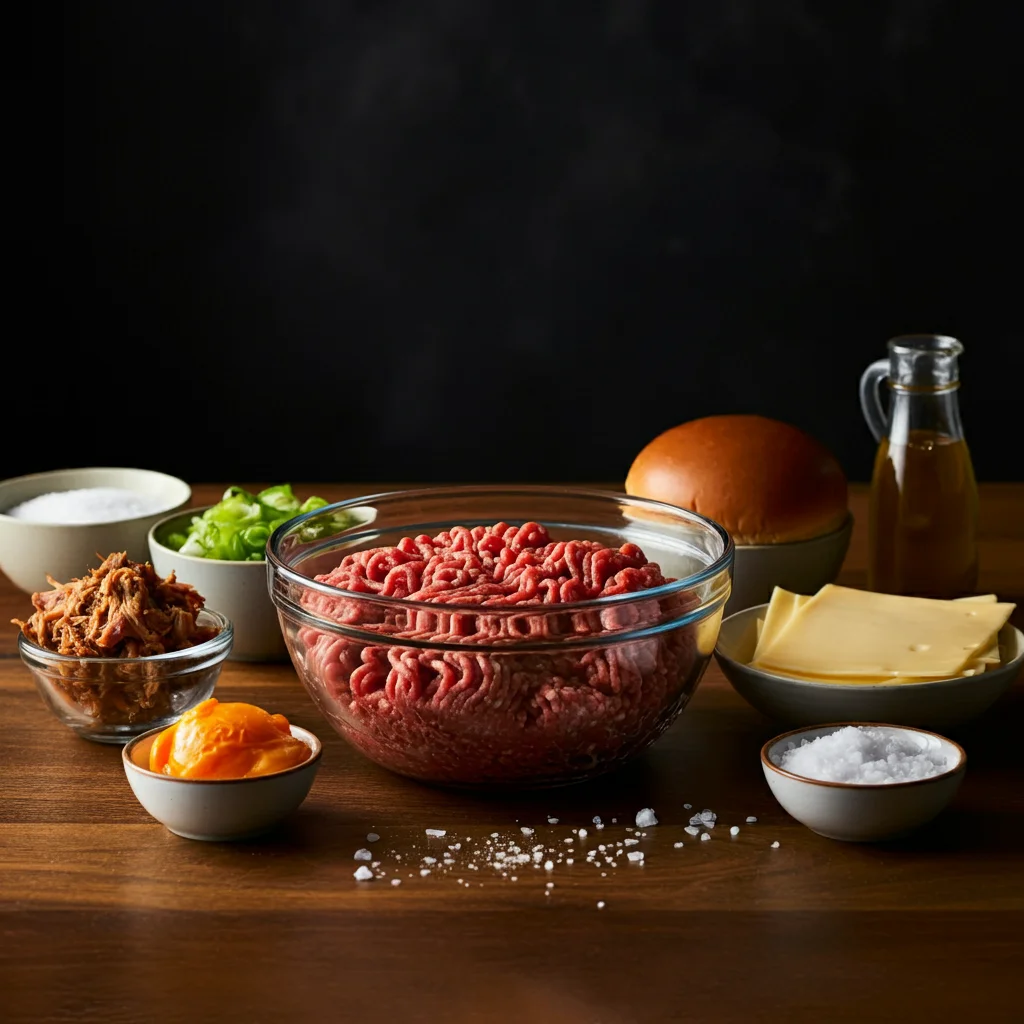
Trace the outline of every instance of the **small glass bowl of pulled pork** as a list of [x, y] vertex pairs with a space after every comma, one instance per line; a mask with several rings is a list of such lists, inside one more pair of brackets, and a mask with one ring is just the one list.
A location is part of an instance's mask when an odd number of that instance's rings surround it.
[[19, 654], [31, 671], [40, 695], [58, 718], [80, 736], [100, 743], [124, 743], [136, 735], [175, 722], [183, 713], [211, 696], [234, 637], [231, 622], [218, 612], [204, 608], [204, 598], [192, 587], [176, 580], [173, 573], [162, 579], [148, 562], [132, 562], [124, 552], [112, 554], [85, 575], [62, 584], [48, 577], [53, 589], [31, 595], [35, 612], [26, 620], [12, 620], [20, 629]]

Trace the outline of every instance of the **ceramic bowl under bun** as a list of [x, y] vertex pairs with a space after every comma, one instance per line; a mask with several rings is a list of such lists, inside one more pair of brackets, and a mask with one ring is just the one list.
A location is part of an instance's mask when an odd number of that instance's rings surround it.
[[823, 586], [836, 580], [849, 547], [853, 526], [852, 513], [848, 515], [838, 530], [808, 540], [752, 545], [736, 545], [735, 552], [733, 590], [725, 611], [729, 614], [768, 602], [776, 585], [793, 593], [815, 593]]
[[147, 768], [150, 748], [160, 729], [151, 730], [128, 743], [122, 750], [123, 768], [132, 791], [148, 813], [175, 834], [190, 839], [208, 841], [230, 841], [252, 838], [269, 831], [297, 809], [308, 794], [318, 770], [322, 753], [321, 743], [313, 733], [292, 724], [290, 733], [309, 747], [309, 758], [300, 764], [280, 772], [249, 778], [221, 780], [176, 778], [151, 771]]
[[[0, 483], [0, 567], [18, 588], [30, 593], [49, 589], [47, 574], [62, 582], [82, 576], [111, 552], [125, 551], [131, 560], [141, 562], [149, 560], [148, 533], [153, 524], [168, 513], [187, 504], [191, 496], [190, 486], [179, 478], [145, 469], [92, 467], [60, 470], [7, 479]], [[70, 524], [35, 522], [6, 515], [6, 511], [30, 499], [49, 493], [99, 487], [124, 489], [152, 499], [156, 509], [149, 514], [105, 522]]]
[[[966, 754], [958, 743], [935, 733], [905, 728], [887, 723], [840, 722], [797, 730], [779, 735], [765, 743], [761, 751], [762, 770], [770, 789], [784, 810], [813, 831], [828, 838], [856, 842], [878, 842], [901, 838], [935, 818], [951, 801], [959, 788], [966, 770]], [[906, 781], [872, 784], [825, 781], [796, 774], [779, 766], [779, 757], [788, 746], [831, 734], [848, 726], [866, 726], [910, 734], [920, 743], [922, 750], [933, 750], [944, 756], [950, 767], [939, 775]]]
[[916, 683], [844, 684], [794, 678], [754, 668], [749, 664], [757, 641], [757, 619], [766, 617], [767, 603], [728, 616], [721, 625], [715, 651], [716, 661], [736, 691], [758, 711], [778, 721], [795, 726], [806, 726], [843, 720], [880, 721], [925, 729], [949, 729], [983, 714], [1011, 686], [1024, 664], [1024, 634], [1008, 623], [999, 634], [1000, 663], [975, 676]]
[[624, 483], [627, 494], [661, 501], [702, 514], [726, 528], [736, 547], [733, 590], [726, 613], [768, 601], [774, 586], [811, 593], [836, 578], [848, 548], [852, 529], [846, 477], [836, 457], [819, 441], [793, 425], [756, 415], [718, 415], [692, 420], [667, 430], [649, 443], [635, 458]]
[[223, 612], [232, 622], [234, 629], [234, 643], [229, 660], [242, 661], [282, 661], [288, 658], [276, 610], [269, 595], [266, 561], [232, 561], [187, 555], [168, 547], [165, 542], [170, 532], [188, 533], [192, 518], [203, 514], [210, 505], [174, 514], [157, 521], [149, 531], [147, 556], [158, 574], [165, 576], [173, 570], [178, 580], [192, 585], [203, 595], [209, 605]]

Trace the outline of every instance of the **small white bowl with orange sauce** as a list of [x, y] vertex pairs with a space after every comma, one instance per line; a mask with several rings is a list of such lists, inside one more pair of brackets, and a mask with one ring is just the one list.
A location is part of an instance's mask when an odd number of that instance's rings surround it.
[[308, 756], [299, 763], [278, 771], [238, 778], [201, 778], [170, 775], [149, 769], [151, 749], [165, 728], [154, 729], [133, 739], [122, 750], [122, 761], [129, 785], [144, 809], [173, 833], [185, 838], [204, 841], [232, 841], [253, 838], [269, 831], [298, 809], [310, 791], [321, 761], [322, 745], [314, 733], [290, 724], [290, 735], [308, 748]]

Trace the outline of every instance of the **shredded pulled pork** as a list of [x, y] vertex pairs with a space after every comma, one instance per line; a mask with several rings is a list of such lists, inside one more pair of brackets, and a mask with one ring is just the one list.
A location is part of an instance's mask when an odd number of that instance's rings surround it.
[[197, 625], [196, 619], [206, 602], [191, 585], [177, 581], [173, 572], [165, 579], [158, 576], [150, 563], [135, 563], [123, 552], [111, 554], [87, 575], [62, 584], [48, 576], [52, 590], [31, 595], [35, 611], [27, 621], [11, 620], [32, 643], [60, 654], [81, 657], [144, 657], [188, 648], [213, 638], [218, 629]]
[[219, 628], [196, 624], [206, 601], [192, 586], [177, 581], [173, 573], [160, 579], [150, 563], [135, 563], [124, 552], [111, 554], [86, 576], [62, 584], [47, 576], [53, 590], [32, 594], [35, 611], [27, 621], [11, 620], [34, 645], [59, 654], [92, 661], [67, 660], [37, 672], [37, 683], [43, 677], [47, 699], [73, 716], [81, 733], [108, 734], [107, 727], [150, 726], [169, 720], [188, 702], [207, 697], [212, 691], [218, 668], [200, 667], [193, 672], [165, 673], [162, 662], [147, 660], [150, 656], [187, 649], [216, 637]]

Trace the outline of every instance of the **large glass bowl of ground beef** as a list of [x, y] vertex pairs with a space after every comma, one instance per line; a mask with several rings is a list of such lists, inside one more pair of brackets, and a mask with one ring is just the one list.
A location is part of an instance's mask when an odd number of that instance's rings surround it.
[[610, 493], [559, 488], [441, 487], [379, 494], [343, 502], [292, 520], [275, 531], [268, 546], [269, 584], [291, 660], [315, 704], [335, 729], [368, 758], [395, 772], [431, 783], [475, 787], [542, 787], [581, 781], [619, 766], [648, 747], [685, 708], [710, 659], [731, 585], [733, 545], [725, 529], [702, 516], [659, 502]]

